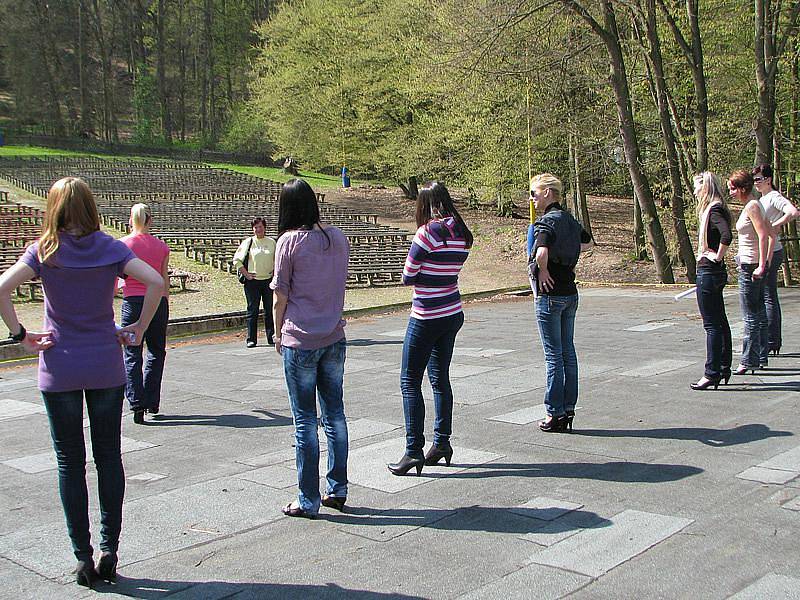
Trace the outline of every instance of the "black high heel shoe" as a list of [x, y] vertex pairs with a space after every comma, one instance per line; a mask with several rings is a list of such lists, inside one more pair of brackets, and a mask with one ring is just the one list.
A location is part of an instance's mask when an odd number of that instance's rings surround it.
[[715, 390], [718, 388], [720, 381], [719, 379], [715, 380], [704, 377], [696, 383], [690, 383], [690, 388], [694, 390], [706, 390], [713, 386]]
[[780, 354], [780, 346], [769, 349], [771, 354], [772, 353], [775, 357], [776, 356]]
[[87, 561], [78, 561], [76, 568], [73, 572], [75, 575], [77, 584], [91, 589], [98, 578], [98, 574], [95, 569], [93, 561], [91, 559]]
[[430, 466], [438, 464], [441, 459], [444, 458], [447, 466], [450, 466], [453, 453], [453, 447], [448, 443], [442, 446], [432, 445], [431, 447], [425, 456], [424, 464]]
[[116, 569], [118, 561], [116, 553], [107, 553], [102, 553], [97, 565], [97, 573], [100, 578], [105, 581], [110, 582], [116, 581]]
[[567, 410], [565, 415], [566, 421], [565, 430], [569, 431], [571, 433], [573, 428], [572, 425], [575, 414], [575, 410], [571, 411]]
[[144, 416], [145, 414], [145, 410], [136, 410], [133, 414], [133, 420], [135, 424], [144, 424], [145, 422]]
[[425, 458], [413, 458], [405, 454], [399, 462], [388, 464], [387, 467], [392, 474], [400, 476], [405, 475], [411, 468], [415, 468], [418, 476], [420, 476], [425, 462]]
[[540, 430], [547, 432], [562, 432], [566, 430], [567, 424], [567, 416], [553, 417], [552, 416], [545, 420], [540, 422], [539, 425]]
[[753, 374], [755, 374], [755, 368], [742, 365], [738, 365], [740, 366], [734, 371], [733, 370], [733, 374], [738, 375], [744, 375], [749, 371]]
[[724, 381], [725, 385], [727, 385], [732, 376], [732, 372], [730, 368], [726, 368], [728, 369], [723, 369], [721, 376], [721, 381]]

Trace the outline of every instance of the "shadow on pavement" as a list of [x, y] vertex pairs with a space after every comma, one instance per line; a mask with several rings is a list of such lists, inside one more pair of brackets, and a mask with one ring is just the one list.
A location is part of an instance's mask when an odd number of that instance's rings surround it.
[[292, 418], [265, 410], [258, 409], [253, 411], [262, 414], [269, 418], [262, 418], [256, 415], [242, 414], [200, 415], [167, 415], [161, 414], [152, 416], [152, 420], [145, 421], [145, 425], [156, 426], [185, 426], [189, 425], [200, 426], [214, 426], [236, 428], [253, 428], [290, 426], [293, 422]]
[[549, 536], [589, 528], [607, 527], [612, 523], [593, 512], [578, 510], [567, 512], [555, 519], [551, 516], [553, 509], [543, 508], [527, 508], [485, 507], [477, 506], [448, 509], [421, 508], [417, 509], [398, 508], [379, 511], [365, 507], [354, 507], [348, 506], [343, 513], [333, 514], [319, 514], [322, 519], [339, 524], [379, 526], [427, 527], [433, 529], [453, 531], [479, 531], [497, 533], [526, 534], [544, 530]]
[[[452, 474], [424, 474], [428, 477], [435, 478], [443, 477], [454, 478], [523, 477], [542, 477], [597, 480], [601, 481], [655, 483], [674, 481], [702, 473], [703, 469], [693, 466], [656, 463], [648, 463], [619, 461], [602, 463], [541, 463], [535, 464], [513, 463], [490, 463]], [[453, 466], [471, 466], [469, 465], [459, 465], [454, 461]]]
[[207, 582], [174, 581], [139, 578], [130, 578], [119, 575], [116, 584], [98, 583], [94, 589], [95, 593], [102, 594], [106, 593], [123, 595], [128, 597], [152, 600], [169, 597], [180, 592], [180, 596], [186, 598], [227, 598], [238, 597], [272, 599], [324, 600], [329, 599], [380, 600], [426, 600], [422, 597], [397, 593], [383, 593], [345, 588], [331, 583], [323, 585], [209, 581]]
[[791, 436], [794, 434], [788, 431], [772, 430], [764, 424], [747, 424], [728, 429], [719, 429], [695, 427], [662, 428], [652, 429], [617, 429], [611, 430], [593, 429], [574, 430], [573, 435], [613, 438], [622, 437], [684, 440], [698, 441], [706, 445], [721, 447], [744, 444], [773, 437]]
[[347, 339], [347, 345], [349, 346], [364, 347], [376, 345], [403, 345], [403, 339], [385, 340], [378, 340], [366, 338], [360, 338], [358, 339]]

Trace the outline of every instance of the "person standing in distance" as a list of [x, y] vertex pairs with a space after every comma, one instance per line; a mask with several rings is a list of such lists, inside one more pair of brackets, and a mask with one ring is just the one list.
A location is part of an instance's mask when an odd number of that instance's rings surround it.
[[243, 283], [247, 306], [247, 334], [246, 347], [251, 348], [257, 345], [259, 313], [263, 304], [267, 343], [274, 346], [274, 334], [275, 330], [272, 313], [273, 295], [270, 285], [273, 277], [276, 242], [266, 234], [266, 221], [261, 217], [254, 217], [251, 222], [253, 236], [242, 241], [234, 256], [233, 264]]
[[755, 167], [752, 172], [755, 187], [761, 195], [759, 202], [764, 210], [766, 218], [770, 225], [774, 239], [773, 251], [768, 270], [764, 277], [764, 299], [768, 324], [769, 338], [768, 343], [761, 351], [760, 360], [761, 364], [767, 365], [769, 353], [779, 354], [782, 343], [782, 319], [777, 287], [778, 274], [784, 259], [784, 251], [779, 237], [783, 226], [800, 216], [800, 211], [773, 186], [773, 168], [767, 164], [762, 164]]

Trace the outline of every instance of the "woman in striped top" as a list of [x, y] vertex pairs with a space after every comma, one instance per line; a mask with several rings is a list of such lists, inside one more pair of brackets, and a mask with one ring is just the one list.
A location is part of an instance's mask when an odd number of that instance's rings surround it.
[[[416, 215], [417, 230], [404, 266], [403, 284], [414, 286], [411, 313], [404, 342], [401, 375], [401, 381], [406, 429], [406, 453], [399, 462], [387, 465], [394, 475], [404, 475], [413, 467], [420, 475], [423, 465], [436, 465], [443, 457], [449, 466], [453, 451], [450, 444], [453, 398], [449, 377], [449, 368], [456, 336], [464, 321], [457, 278], [473, 242], [473, 236], [454, 206], [447, 188], [439, 182], [429, 182], [420, 189], [417, 200]], [[421, 388], [423, 376], [426, 368], [434, 394], [435, 414], [433, 446], [423, 455], [425, 408]]]

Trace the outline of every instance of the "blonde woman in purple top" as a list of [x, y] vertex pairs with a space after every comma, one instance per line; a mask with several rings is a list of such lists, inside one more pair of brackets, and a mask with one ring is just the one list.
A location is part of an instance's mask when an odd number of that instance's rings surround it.
[[[449, 377], [449, 369], [456, 337], [464, 322], [461, 299], [458, 284], [458, 276], [472, 246], [473, 236], [456, 209], [446, 187], [439, 182], [428, 182], [420, 189], [417, 200], [416, 215], [417, 230], [404, 266], [403, 284], [414, 286], [411, 315], [404, 341], [400, 382], [402, 394], [406, 429], [406, 451], [398, 462], [386, 465], [393, 475], [404, 475], [414, 467], [419, 477], [424, 465], [434, 465], [443, 459], [449, 466], [453, 453], [450, 441], [452, 426], [453, 395]], [[421, 387], [426, 368], [433, 389], [435, 414], [433, 443], [427, 454], [423, 454], [425, 410]]]
[[[74, 553], [78, 561], [75, 571], [77, 584], [91, 587], [98, 577], [108, 580], [115, 579], [125, 482], [120, 447], [122, 401], [125, 381], [121, 344], [139, 344], [158, 305], [163, 289], [163, 280], [157, 272], [136, 257], [124, 244], [100, 231], [98, 214], [91, 190], [82, 179], [69, 177], [57, 181], [49, 191], [43, 232], [39, 240], [28, 247], [20, 260], [0, 277], [0, 315], [10, 331], [10, 337], [32, 352], [39, 352], [38, 382], [47, 412], [58, 465], [59, 490]], [[84, 396], [89, 416], [93, 457], [97, 469], [101, 519], [100, 561], [96, 572], [90, 539], [83, 428]], [[41, 277], [45, 298], [44, 332], [27, 332], [18, 319], [10, 297], [13, 289], [36, 276]], [[147, 287], [140, 319], [118, 332], [115, 327], [113, 301], [118, 276], [133, 276]]]
[[[348, 491], [347, 467], [348, 434], [343, 402], [343, 379], [346, 350], [343, 311], [350, 245], [340, 229], [321, 223], [316, 195], [306, 181], [293, 178], [282, 187], [279, 200], [278, 240], [276, 245], [274, 274], [270, 285], [274, 291], [274, 324], [279, 333], [275, 338], [276, 351], [282, 355], [287, 388], [295, 425], [296, 449], [299, 495], [282, 509], [287, 516], [315, 518], [321, 505], [343, 511]], [[319, 452], [317, 399], [320, 406], [328, 448], [328, 457], [326, 493], [321, 497], [319, 487]]]

